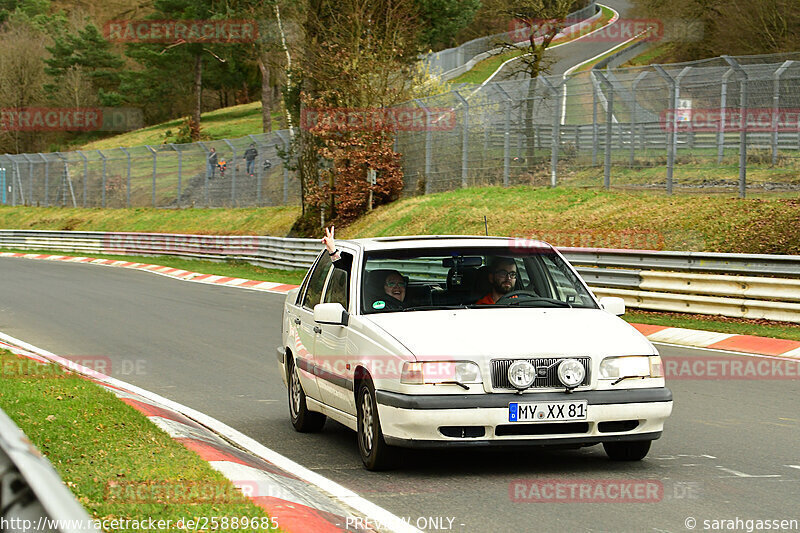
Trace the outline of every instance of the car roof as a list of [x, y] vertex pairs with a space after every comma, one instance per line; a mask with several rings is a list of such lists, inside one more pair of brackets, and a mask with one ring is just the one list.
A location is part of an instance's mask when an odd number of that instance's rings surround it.
[[519, 238], [490, 236], [438, 235], [421, 235], [419, 236], [392, 236], [347, 240], [341, 242], [349, 243], [366, 251], [417, 248], [480, 247], [495, 247], [506, 248], [510, 247], [527, 248], [539, 248], [552, 249], [550, 245], [542, 241]]

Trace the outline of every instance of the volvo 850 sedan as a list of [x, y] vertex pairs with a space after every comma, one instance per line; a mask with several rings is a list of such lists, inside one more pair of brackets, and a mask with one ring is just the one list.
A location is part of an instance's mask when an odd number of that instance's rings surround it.
[[652, 343], [616, 315], [624, 314], [624, 302], [618, 298], [596, 298], [576, 272], [558, 251], [544, 242], [490, 237], [425, 236], [376, 238], [338, 242], [337, 254], [322, 250], [300, 287], [289, 292], [285, 303], [278, 359], [287, 389], [291, 421], [297, 432], [320, 431], [328, 417], [356, 431], [361, 459], [368, 470], [390, 467], [397, 447], [516, 446], [564, 445], [577, 447], [601, 444], [613, 460], [640, 460], [647, 455], [652, 441], [659, 438], [672, 408], [672, 394], [665, 386], [663, 363]]

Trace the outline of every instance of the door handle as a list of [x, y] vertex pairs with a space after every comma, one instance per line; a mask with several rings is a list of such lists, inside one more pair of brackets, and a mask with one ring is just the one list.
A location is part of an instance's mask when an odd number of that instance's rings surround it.
[[294, 322], [296, 325], [300, 325], [301, 324], [301, 320], [300, 319], [296, 317], [295, 319], [294, 317]]
[[314, 332], [317, 333], [322, 333], [322, 329], [318, 326], [314, 326], [313, 329]]

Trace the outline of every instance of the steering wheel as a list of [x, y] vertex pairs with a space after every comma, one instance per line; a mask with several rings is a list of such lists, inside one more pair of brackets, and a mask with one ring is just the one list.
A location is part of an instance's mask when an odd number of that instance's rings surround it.
[[507, 304], [511, 303], [515, 300], [524, 300], [528, 298], [520, 298], [522, 295], [531, 299], [542, 299], [536, 292], [528, 290], [514, 290], [507, 293], [495, 302], [495, 304]]

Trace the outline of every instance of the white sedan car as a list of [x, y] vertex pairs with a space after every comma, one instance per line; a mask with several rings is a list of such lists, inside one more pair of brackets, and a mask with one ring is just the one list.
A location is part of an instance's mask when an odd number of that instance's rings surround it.
[[543, 242], [489, 237], [389, 237], [338, 242], [336, 261], [323, 249], [300, 287], [287, 294], [278, 357], [288, 394], [291, 422], [299, 432], [320, 431], [328, 417], [356, 431], [360, 454], [366, 469], [375, 470], [390, 467], [397, 447], [514, 446], [566, 445], [575, 447], [602, 444], [609, 457], [616, 460], [641, 460], [648, 452], [652, 441], [661, 437], [664, 422], [672, 410], [672, 392], [665, 387], [663, 364], [655, 348], [644, 336], [617, 316], [625, 312], [621, 298], [595, 298], [584, 282], [558, 251]]

